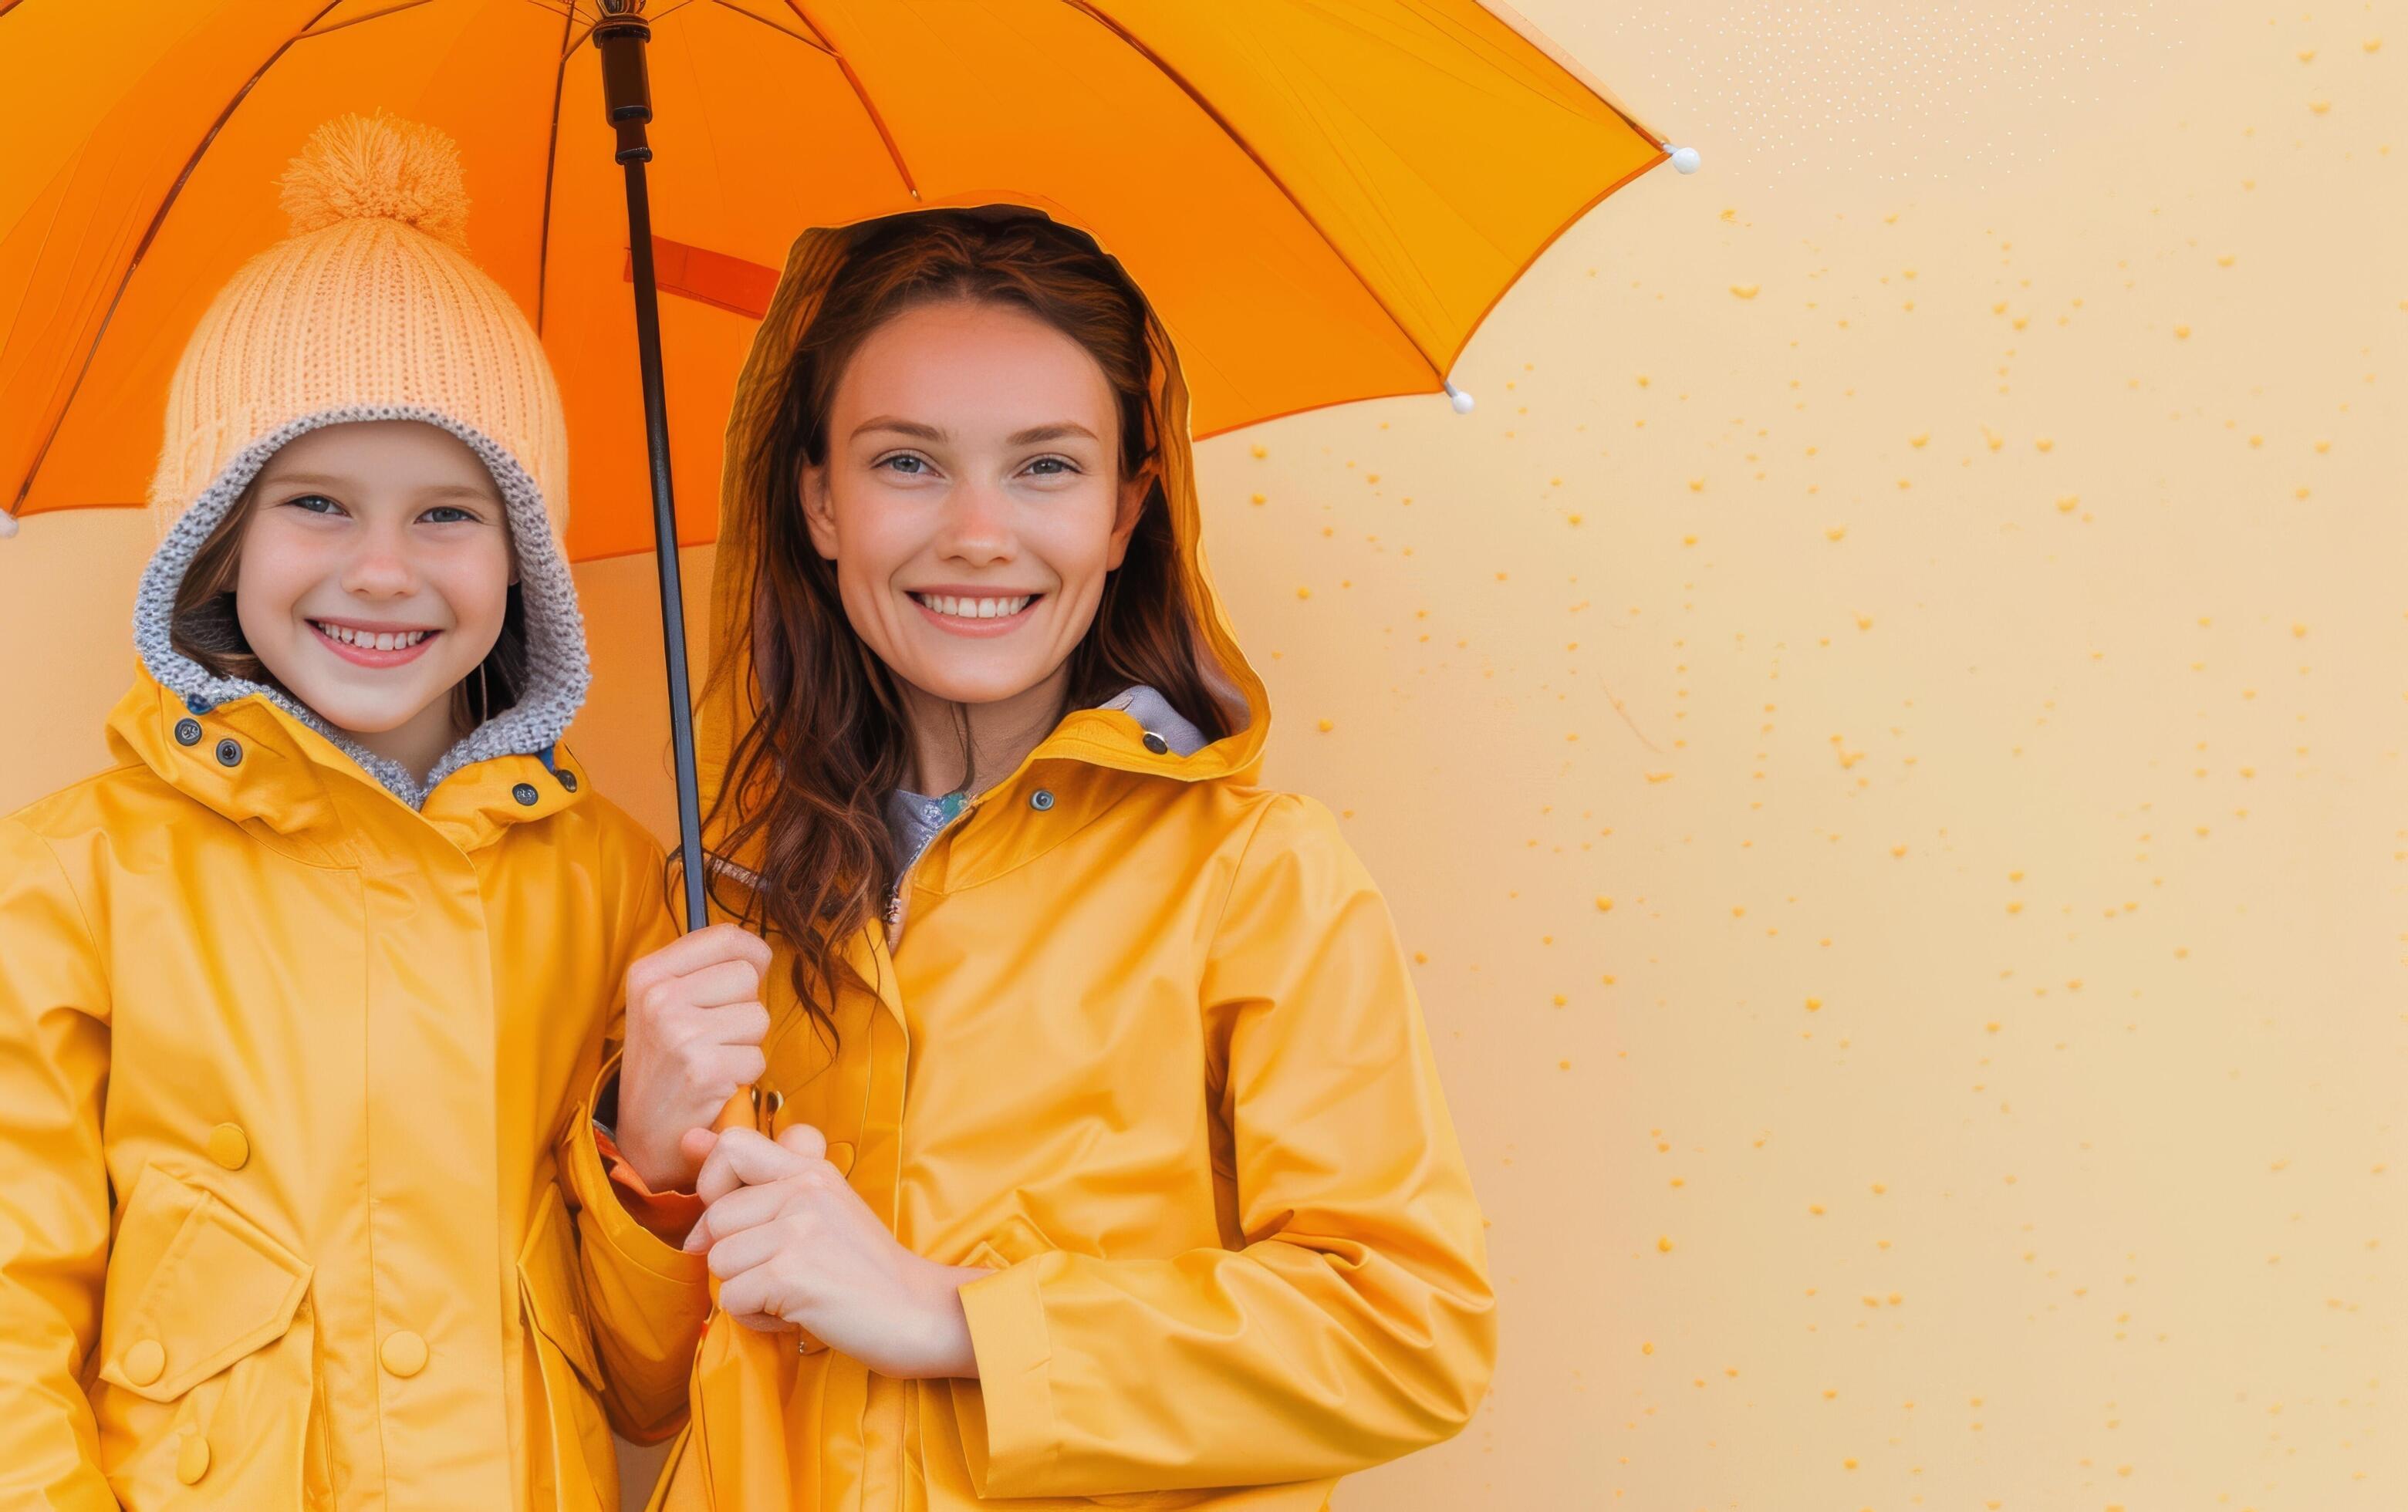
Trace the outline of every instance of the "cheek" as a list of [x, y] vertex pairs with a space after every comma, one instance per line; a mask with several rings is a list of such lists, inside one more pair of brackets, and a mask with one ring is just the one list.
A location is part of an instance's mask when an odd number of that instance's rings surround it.
[[448, 556], [429, 567], [426, 579], [437, 588], [462, 629], [498, 629], [507, 610], [511, 563], [507, 545], [497, 549], [477, 549]]
[[302, 594], [332, 571], [308, 545], [272, 530], [254, 530], [246, 536], [236, 576], [236, 618], [247, 627], [259, 621], [290, 616]]

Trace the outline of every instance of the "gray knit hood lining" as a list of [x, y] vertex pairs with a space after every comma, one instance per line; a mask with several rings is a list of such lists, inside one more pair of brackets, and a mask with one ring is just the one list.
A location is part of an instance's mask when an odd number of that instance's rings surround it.
[[[539, 489], [509, 452], [480, 433], [434, 409], [420, 406], [379, 405], [325, 409], [290, 421], [240, 450], [161, 541], [140, 580], [134, 619], [135, 647], [158, 682], [192, 705], [215, 706], [251, 695], [262, 696], [331, 741], [403, 803], [416, 810], [448, 776], [474, 763], [511, 755], [535, 755], [556, 743], [582, 705], [591, 678], [585, 636], [571, 574], [552, 535]], [[335, 729], [291, 695], [259, 682], [217, 677], [173, 647], [171, 620], [176, 595], [198, 550], [276, 451], [311, 431], [330, 425], [376, 421], [412, 421], [432, 424], [456, 436], [480, 459], [501, 490], [516, 551], [527, 648], [527, 684], [516, 705], [483, 722], [445, 752], [421, 786], [399, 763], [376, 755]]]

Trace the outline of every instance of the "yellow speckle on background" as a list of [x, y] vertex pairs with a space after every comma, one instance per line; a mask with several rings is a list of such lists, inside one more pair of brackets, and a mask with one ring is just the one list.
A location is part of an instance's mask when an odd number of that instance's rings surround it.
[[1755, 299], [1759, 291], [1760, 285], [1754, 283], [1746, 284], [1732, 284], [1728, 291], [1735, 296], [1743, 300]]

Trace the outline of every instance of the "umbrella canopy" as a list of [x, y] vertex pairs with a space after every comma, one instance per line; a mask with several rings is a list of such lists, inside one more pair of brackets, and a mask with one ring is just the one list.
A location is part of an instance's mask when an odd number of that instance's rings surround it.
[[[1583, 212], [1667, 154], [1600, 87], [1500, 7], [1452, 0], [651, 0], [652, 217], [681, 542], [712, 539], [727, 403], [751, 335], [797, 230], [938, 205], [1021, 202], [1091, 231], [1145, 289], [1182, 350], [1199, 435], [1355, 398], [1435, 391], [1482, 318], [1525, 267]], [[437, 126], [458, 142], [473, 193], [472, 252], [529, 311], [559, 372], [574, 456], [570, 554], [583, 560], [653, 549], [624, 183], [606, 121], [590, 0], [0, 0], [0, 94], [11, 102], [7, 169], [0, 178], [0, 511], [140, 505], [156, 453], [168, 374], [211, 294], [243, 260], [284, 233], [274, 184], [310, 130], [332, 116], [379, 109]]]

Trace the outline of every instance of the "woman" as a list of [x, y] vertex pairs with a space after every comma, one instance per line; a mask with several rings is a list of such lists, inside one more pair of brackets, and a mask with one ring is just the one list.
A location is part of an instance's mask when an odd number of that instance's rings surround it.
[[[708, 1256], [722, 1291], [693, 1378], [693, 1420], [654, 1500], [663, 1508], [965, 1508], [1002, 1497], [1030, 1505], [1321, 1508], [1336, 1477], [1445, 1438], [1464, 1424], [1486, 1386], [1495, 1337], [1479, 1213], [1444, 1107], [1404, 958], [1383, 900], [1322, 806], [1257, 784], [1268, 711], [1202, 570], [1183, 386], [1168, 339], [1124, 273], [1085, 236], [1025, 210], [933, 210], [800, 239], [738, 388], [715, 600], [719, 656], [704, 731], [718, 900], [737, 924], [714, 925], [634, 968], [613, 1176], [652, 1230]], [[760, 1064], [759, 1130], [700, 1130]], [[602, 1191], [600, 1148], [580, 1178]]]

